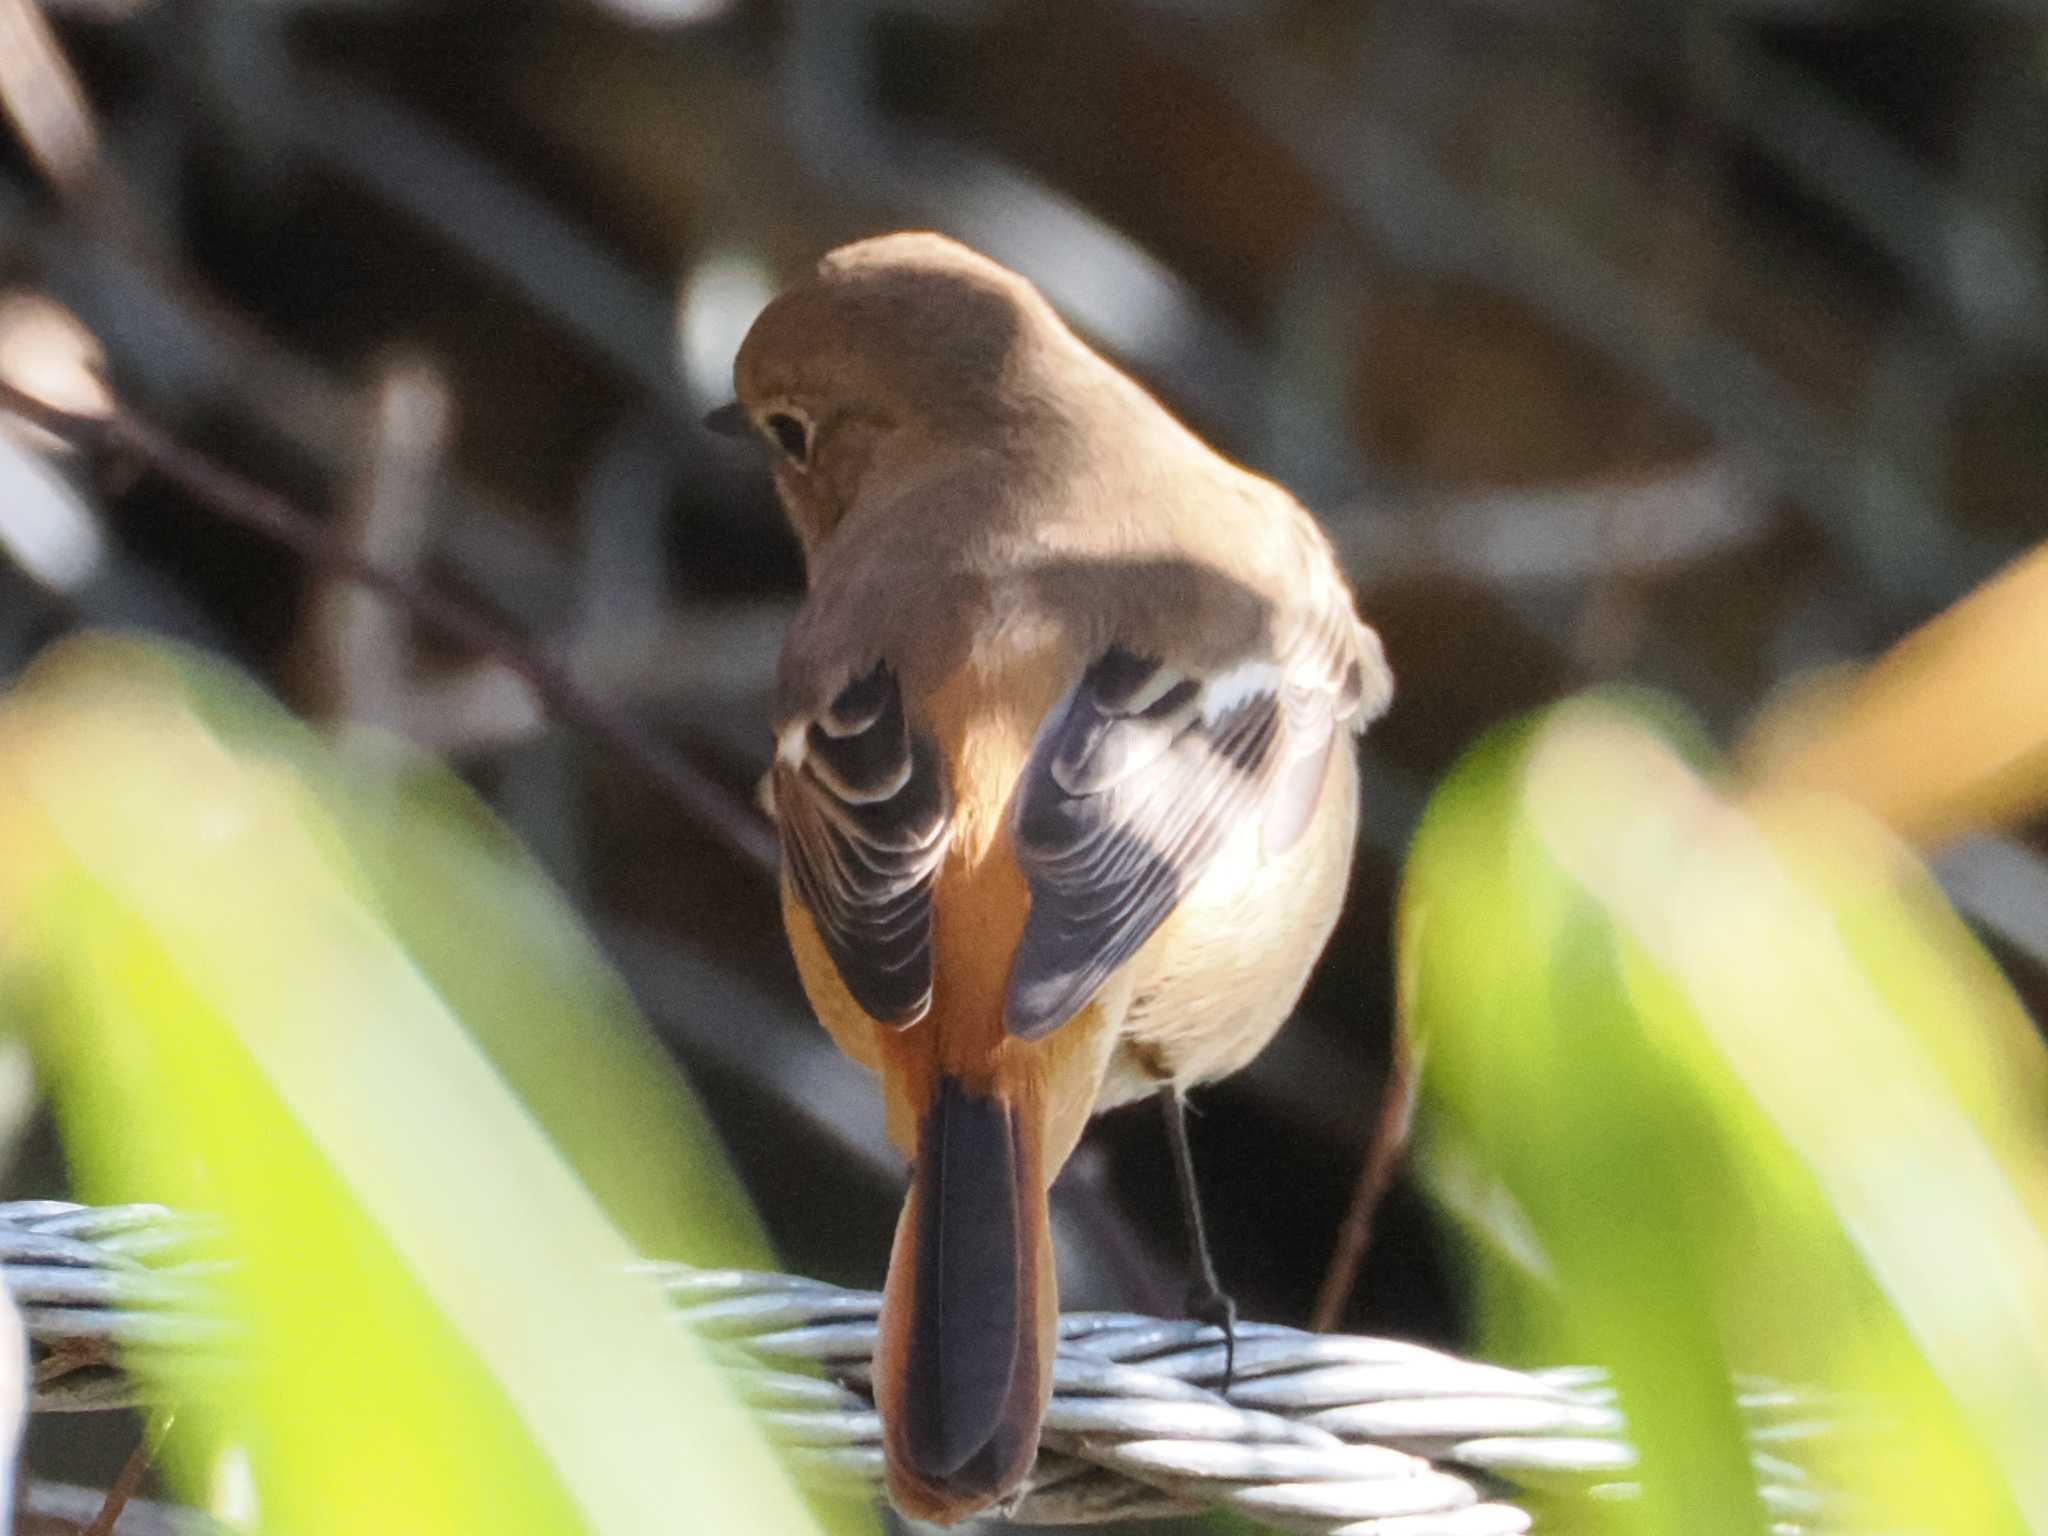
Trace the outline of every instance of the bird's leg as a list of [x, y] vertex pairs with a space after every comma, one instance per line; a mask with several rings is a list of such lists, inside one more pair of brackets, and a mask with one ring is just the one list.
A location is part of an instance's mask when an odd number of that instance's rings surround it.
[[1227, 1394], [1234, 1376], [1236, 1306], [1232, 1298], [1221, 1289], [1210, 1253], [1186, 1128], [1185, 1100], [1178, 1086], [1168, 1083], [1160, 1094], [1179, 1191], [1194, 1277], [1186, 1304], [1188, 1316], [1222, 1329], [1225, 1346], [1225, 1368], [1221, 1390]]

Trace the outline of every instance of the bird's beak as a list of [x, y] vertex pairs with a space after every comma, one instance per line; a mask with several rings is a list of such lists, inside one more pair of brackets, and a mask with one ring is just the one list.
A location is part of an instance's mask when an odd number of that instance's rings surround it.
[[729, 437], [744, 437], [752, 432], [752, 423], [743, 405], [736, 400], [719, 407], [708, 413], [704, 419], [704, 426], [712, 432]]

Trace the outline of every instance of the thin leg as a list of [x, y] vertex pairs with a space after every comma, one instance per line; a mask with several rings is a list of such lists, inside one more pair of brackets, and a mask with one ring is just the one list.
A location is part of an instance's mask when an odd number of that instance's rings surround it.
[[1234, 1377], [1234, 1362], [1236, 1309], [1234, 1301], [1221, 1289], [1209, 1250], [1185, 1122], [1185, 1100], [1179, 1089], [1171, 1083], [1161, 1090], [1161, 1099], [1185, 1223], [1193, 1280], [1186, 1304], [1188, 1316], [1222, 1329], [1225, 1343], [1225, 1367], [1222, 1390], [1227, 1393]]

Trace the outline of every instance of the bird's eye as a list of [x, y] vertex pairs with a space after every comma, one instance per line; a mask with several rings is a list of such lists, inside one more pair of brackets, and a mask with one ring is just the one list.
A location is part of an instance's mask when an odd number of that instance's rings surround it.
[[809, 449], [809, 434], [806, 424], [792, 414], [777, 412], [766, 416], [765, 424], [787, 456], [800, 464], [806, 460]]

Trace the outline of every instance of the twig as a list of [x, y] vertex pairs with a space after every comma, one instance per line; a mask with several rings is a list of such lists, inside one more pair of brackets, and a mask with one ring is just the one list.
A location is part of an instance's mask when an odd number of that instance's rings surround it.
[[1337, 1325], [1355, 1289], [1370, 1240], [1374, 1217], [1407, 1146], [1415, 1104], [1416, 1075], [1400, 1039], [1395, 1040], [1374, 1134], [1345, 1215], [1339, 1227], [1330, 1263], [1317, 1294], [1310, 1323], [1313, 1332], [1329, 1332]]
[[138, 1491], [151, 1461], [152, 1450], [149, 1439], [145, 1437], [134, 1447], [108, 1491], [99, 1511], [83, 1530], [82, 1536], [111, 1536], [119, 1517]]
[[98, 137], [83, 90], [34, 0], [0, 0], [0, 110], [13, 124], [32, 160], [53, 185], [68, 196], [79, 191], [93, 173], [99, 157]]
[[[534, 735], [544, 724], [539, 703], [521, 679], [492, 657], [437, 675], [424, 674], [405, 617], [342, 572], [323, 572], [308, 602], [297, 641], [298, 675], [308, 712], [336, 727], [361, 724], [383, 728], [441, 755]], [[429, 520], [451, 433], [453, 405], [438, 374], [423, 360], [401, 358], [386, 365], [375, 383], [361, 471], [333, 527], [361, 558], [416, 586], [429, 546]]]
[[[100, 1490], [38, 1480], [27, 1484], [15, 1525], [15, 1536], [84, 1536], [95, 1511], [102, 1506], [103, 1496]], [[133, 1499], [127, 1506], [120, 1536], [226, 1536], [226, 1528], [199, 1512], [144, 1499]]]
[[[426, 362], [400, 358], [383, 367], [371, 386], [360, 466], [329, 527], [361, 557], [414, 584], [428, 547], [428, 522], [433, 489], [450, 435], [454, 411], [445, 386]], [[415, 659], [403, 615], [340, 572], [321, 570], [307, 598], [295, 647], [300, 700], [308, 713], [333, 726], [364, 722], [392, 729], [404, 721]]]
[[494, 659], [527, 683], [560, 717], [634, 763], [723, 845], [764, 871], [775, 867], [776, 845], [772, 831], [740, 795], [728, 789], [583, 690], [561, 666], [520, 643], [516, 637], [478, 611], [361, 557], [348, 543], [281, 496], [247, 480], [182, 445], [135, 414], [116, 405], [103, 417], [68, 414], [0, 379], [0, 405], [61, 437], [125, 456], [174, 485], [217, 518], [276, 542], [327, 570], [340, 572], [404, 608], [414, 620], [454, 645]]

